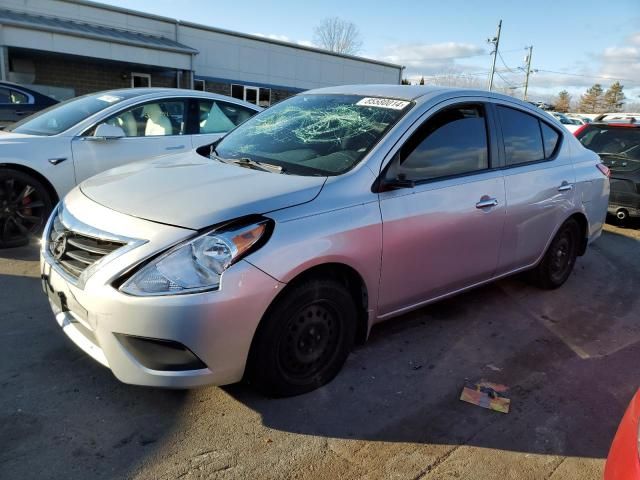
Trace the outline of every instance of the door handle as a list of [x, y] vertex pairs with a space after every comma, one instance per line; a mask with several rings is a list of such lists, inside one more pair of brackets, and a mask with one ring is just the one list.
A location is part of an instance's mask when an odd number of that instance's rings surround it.
[[20, 116], [28, 114], [30, 112], [20, 110], [16, 110], [15, 112], [14, 110], [14, 114], [18, 116]]
[[186, 146], [182, 145], [177, 145], [179, 146], [174, 146], [166, 147], [166, 150], [179, 150], [184, 148]]
[[495, 198], [491, 198], [487, 196], [483, 196], [479, 202], [474, 206], [479, 209], [493, 207], [498, 205], [498, 200]]
[[566, 181], [563, 181], [561, 185], [558, 187], [558, 191], [561, 192], [568, 191], [572, 190], [573, 187], [574, 186]]
[[67, 160], [67, 157], [60, 157], [56, 158], [52, 158], [48, 159], [48, 162], [54, 166], [59, 164]]

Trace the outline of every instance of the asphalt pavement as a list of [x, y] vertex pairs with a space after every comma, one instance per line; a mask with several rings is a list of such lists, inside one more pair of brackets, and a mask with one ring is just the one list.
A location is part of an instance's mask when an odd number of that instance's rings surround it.
[[[0, 252], [0, 479], [104, 479], [287, 478], [510, 479], [600, 479], [608, 449], [618, 423], [640, 380], [640, 230], [637, 225], [626, 228], [611, 226], [578, 263], [566, 285], [556, 291], [540, 291], [518, 277], [507, 279], [422, 309], [375, 327], [367, 344], [356, 349], [337, 378], [327, 386], [304, 396], [275, 400], [262, 397], [244, 385], [183, 391], [151, 389], [120, 384], [111, 373], [76, 348], [56, 325], [38, 278], [37, 250], [34, 246]], [[459, 401], [464, 382], [483, 379], [507, 385], [512, 410], [505, 415]]]

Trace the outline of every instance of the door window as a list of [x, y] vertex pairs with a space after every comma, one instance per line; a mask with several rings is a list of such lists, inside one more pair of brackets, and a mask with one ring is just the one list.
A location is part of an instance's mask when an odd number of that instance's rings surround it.
[[559, 143], [559, 133], [554, 129], [546, 123], [541, 121], [540, 124], [543, 140], [544, 151], [545, 155], [545, 159], [549, 159], [554, 154]]
[[508, 107], [501, 106], [497, 106], [498, 113], [502, 128], [506, 159], [506, 165], [510, 166], [539, 161], [545, 159], [542, 136], [539, 121], [536, 117]]
[[0, 104], [24, 104], [28, 103], [28, 97], [23, 93], [5, 88], [0, 88]]
[[122, 128], [127, 137], [159, 136], [180, 135], [184, 134], [185, 130], [185, 108], [184, 101], [180, 100], [170, 100], [168, 101], [152, 102], [137, 106], [119, 113], [107, 120], [106, 123]]
[[202, 134], [221, 133], [225, 133], [254, 115], [256, 112], [247, 108], [237, 105], [229, 103], [209, 100], [198, 100], [199, 108], [198, 133]]
[[481, 171], [489, 168], [487, 133], [484, 109], [478, 105], [463, 105], [445, 109], [427, 120], [401, 148], [399, 162], [392, 166], [389, 175], [415, 181], [420, 181]]

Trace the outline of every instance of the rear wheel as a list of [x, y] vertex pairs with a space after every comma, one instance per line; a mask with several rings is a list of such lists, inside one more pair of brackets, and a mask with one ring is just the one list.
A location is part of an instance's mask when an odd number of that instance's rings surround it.
[[531, 273], [532, 280], [540, 287], [546, 289], [554, 289], [560, 287], [569, 277], [573, 269], [577, 257], [580, 239], [580, 225], [573, 219], [568, 219], [560, 228], [556, 234], [542, 260], [538, 265]]
[[334, 280], [319, 279], [306, 281], [286, 292], [276, 302], [263, 320], [254, 340], [249, 369], [249, 380], [265, 394], [278, 397], [296, 395], [311, 391], [332, 380], [344, 364], [354, 341], [357, 312], [353, 299], [345, 287]]
[[14, 247], [27, 244], [32, 236], [40, 234], [53, 207], [51, 198], [43, 184], [32, 176], [20, 171], [9, 169], [0, 169], [0, 248]]

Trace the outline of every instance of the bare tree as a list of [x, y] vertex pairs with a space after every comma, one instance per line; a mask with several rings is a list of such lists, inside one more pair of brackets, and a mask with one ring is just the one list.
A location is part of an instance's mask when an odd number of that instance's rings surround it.
[[357, 53], [361, 50], [362, 44], [359, 31], [357, 27], [354, 23], [335, 17], [327, 17], [314, 30], [314, 43], [321, 47], [333, 52], [352, 55]]

